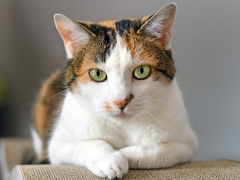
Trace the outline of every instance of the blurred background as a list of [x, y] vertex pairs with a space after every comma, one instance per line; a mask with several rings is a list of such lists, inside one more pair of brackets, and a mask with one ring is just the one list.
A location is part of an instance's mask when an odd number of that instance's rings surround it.
[[[230, 159], [240, 161], [240, 69], [240, 1], [208, 0], [196, 1], [177, 0], [177, 17], [173, 29], [172, 49], [177, 69], [177, 76], [186, 104], [192, 126], [199, 138], [199, 150], [194, 160]], [[29, 137], [29, 124], [31, 117], [31, 111], [35, 97], [42, 82], [50, 73], [56, 69], [64, 67], [65, 63], [65, 52], [62, 41], [53, 23], [53, 15], [58, 12], [78, 20], [95, 22], [110, 19], [134, 18], [152, 14], [171, 1], [161, 0], [123, 0], [119, 1], [105, 0], [74, 0], [70, 1], [62, 0], [41, 1], [35, 0], [0, 0], [0, 126], [0, 137]]]

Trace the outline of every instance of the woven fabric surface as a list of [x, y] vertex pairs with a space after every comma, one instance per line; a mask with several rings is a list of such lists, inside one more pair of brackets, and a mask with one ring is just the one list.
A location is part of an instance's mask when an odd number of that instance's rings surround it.
[[[183, 180], [218, 179], [227, 179], [240, 180], [240, 163], [235, 161], [225, 160], [219, 160], [217, 161], [193, 162], [184, 163], [170, 168], [151, 170], [130, 170], [124, 178], [126, 180], [147, 180], [145, 179], [154, 180], [160, 179], [163, 180], [172, 180], [178, 179]], [[90, 171], [83, 167], [71, 165], [22, 165], [17, 167], [21, 168], [20, 169], [24, 180], [87, 180], [99, 180], [103, 179], [91, 173]]]

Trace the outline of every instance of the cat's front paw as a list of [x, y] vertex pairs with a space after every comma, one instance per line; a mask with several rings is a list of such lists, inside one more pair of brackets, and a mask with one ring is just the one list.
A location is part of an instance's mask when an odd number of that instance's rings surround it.
[[116, 152], [95, 162], [92, 165], [92, 166], [88, 168], [95, 174], [99, 176], [104, 178], [108, 177], [109, 179], [118, 178], [122, 178], [124, 174], [126, 174], [128, 171], [128, 161], [126, 157], [124, 156], [119, 152]]

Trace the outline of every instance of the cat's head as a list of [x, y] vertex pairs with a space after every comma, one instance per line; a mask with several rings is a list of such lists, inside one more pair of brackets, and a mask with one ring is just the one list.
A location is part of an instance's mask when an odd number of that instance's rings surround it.
[[161, 92], [172, 82], [175, 74], [175, 69], [174, 62], [171, 56], [170, 42], [172, 37], [171, 30], [175, 18], [176, 8], [175, 4], [171, 4], [166, 6], [153, 15], [139, 19], [115, 21], [107, 21], [96, 24], [87, 22], [78, 22], [60, 14], [54, 16], [56, 26], [63, 40], [67, 54], [68, 60], [64, 75], [64, 82], [70, 91], [81, 105], [88, 110], [100, 116], [116, 119], [127, 119], [134, 116], [146, 113], [153, 105], [154, 100], [157, 96], [161, 96]]

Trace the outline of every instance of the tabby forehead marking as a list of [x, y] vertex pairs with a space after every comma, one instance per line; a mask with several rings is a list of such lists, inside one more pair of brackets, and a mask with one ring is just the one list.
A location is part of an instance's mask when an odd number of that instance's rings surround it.
[[[171, 56], [171, 51], [167, 51], [162, 49], [161, 44], [157, 42], [154, 43], [152, 39], [146, 34], [142, 34], [136, 33], [141, 26], [148, 18], [147, 17], [137, 20], [132, 20], [110, 21], [101, 22], [97, 24], [78, 22], [83, 26], [87, 28], [95, 34], [96, 36], [92, 38], [87, 44], [86, 47], [80, 49], [76, 57], [76, 58], [70, 60], [65, 70], [65, 82], [68, 87], [73, 91], [76, 84], [76, 77], [80, 77], [80, 83], [88, 83], [89, 78], [85, 73], [90, 70], [90, 66], [97, 67], [97, 63], [106, 63], [107, 58], [108, 59], [115, 48], [117, 41], [121, 41], [121, 42], [129, 51], [136, 64], [140, 65], [145, 64], [152, 66], [152, 77], [155, 81], [159, 80], [167, 82], [171, 82], [175, 75], [175, 69], [174, 62]], [[115, 59], [114, 63], [119, 64], [119, 59]], [[117, 38], [118, 35], [121, 38]]]

